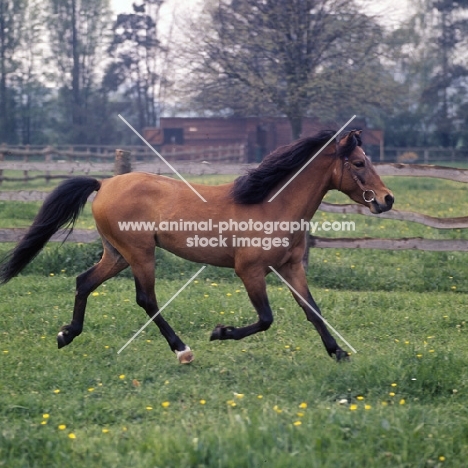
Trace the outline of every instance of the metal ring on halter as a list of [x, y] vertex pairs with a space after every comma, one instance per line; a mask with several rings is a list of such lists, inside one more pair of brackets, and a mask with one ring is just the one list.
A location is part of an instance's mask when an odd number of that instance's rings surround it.
[[[375, 193], [372, 189], [368, 189], [363, 191], [363, 198], [365, 202], [369, 203], [374, 201], [375, 199]], [[366, 198], [366, 194], [367, 192], [371, 192], [372, 194], [371, 198], [369, 199]]]

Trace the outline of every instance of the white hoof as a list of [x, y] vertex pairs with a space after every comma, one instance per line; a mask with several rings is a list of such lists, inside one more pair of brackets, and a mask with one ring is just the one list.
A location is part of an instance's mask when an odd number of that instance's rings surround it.
[[186, 364], [191, 363], [194, 359], [194, 355], [189, 346], [185, 346], [187, 347], [182, 351], [175, 351], [176, 355], [178, 359], [181, 364]]

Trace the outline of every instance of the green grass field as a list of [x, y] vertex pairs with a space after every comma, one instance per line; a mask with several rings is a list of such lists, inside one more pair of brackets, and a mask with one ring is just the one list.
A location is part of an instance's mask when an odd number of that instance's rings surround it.
[[[327, 356], [319, 337], [280, 280], [268, 277], [270, 299], [276, 319], [269, 331], [239, 341], [209, 342], [210, 331], [220, 322], [240, 327], [257, 319], [241, 283], [231, 271], [209, 267], [166, 309], [164, 316], [196, 354], [194, 363], [181, 367], [153, 323], [119, 355], [118, 351], [146, 321], [146, 314], [135, 304], [133, 283], [128, 271], [105, 283], [89, 299], [84, 332], [70, 346], [58, 351], [55, 336], [60, 326], [70, 321], [74, 295], [74, 276], [99, 260], [100, 245], [50, 244], [22, 274], [1, 288], [0, 315], [0, 466], [11, 467], [237, 467], [464, 467], [468, 458], [468, 356], [466, 332], [468, 290], [466, 253], [457, 252], [377, 251], [324, 249], [310, 251], [309, 286], [328, 321], [357, 351], [348, 363], [337, 364]], [[392, 178], [387, 181], [397, 197], [396, 207], [441, 216], [463, 216], [467, 192], [463, 185], [433, 180]], [[158, 250], [157, 295], [162, 306], [199, 267]], [[384, 224], [388, 221], [356, 216], [356, 235], [464, 237], [466, 233], [440, 232], [410, 223]], [[1, 227], [11, 227], [15, 219], [27, 226], [39, 205], [1, 202], [0, 213]], [[92, 220], [87, 210], [77, 227], [91, 227]], [[332, 194], [328, 201], [345, 202], [338, 194]], [[0, 244], [0, 253], [6, 252], [12, 245]], [[338, 219], [327, 213], [328, 220]]]

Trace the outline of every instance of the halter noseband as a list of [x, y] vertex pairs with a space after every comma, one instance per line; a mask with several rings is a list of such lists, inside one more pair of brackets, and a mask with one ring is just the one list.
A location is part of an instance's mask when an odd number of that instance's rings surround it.
[[[375, 192], [371, 189], [366, 189], [363, 185], [360, 180], [357, 176], [352, 170], [348, 157], [343, 158], [343, 168], [346, 167], [349, 171], [352, 178], [358, 186], [362, 191], [363, 193], [362, 194], [363, 198], [366, 203], [370, 203], [374, 201], [375, 199]], [[343, 174], [344, 170], [342, 168], [342, 171], [340, 183], [340, 191], [341, 189]], [[366, 194], [370, 194], [370, 198], [367, 198]]]

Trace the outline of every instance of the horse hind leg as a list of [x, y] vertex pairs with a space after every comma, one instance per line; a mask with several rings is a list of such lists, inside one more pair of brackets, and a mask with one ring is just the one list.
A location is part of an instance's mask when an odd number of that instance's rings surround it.
[[138, 305], [144, 309], [147, 314], [157, 326], [181, 364], [188, 364], [194, 360], [194, 356], [189, 346], [185, 345], [184, 343], [162, 316], [159, 311], [154, 288], [155, 286], [154, 263], [154, 249], [145, 253], [141, 258], [133, 259], [131, 265], [135, 280], [136, 292], [136, 301]]
[[103, 238], [103, 243], [104, 251], [101, 261], [76, 278], [76, 287], [74, 307], [72, 320], [70, 324], [62, 326], [57, 336], [57, 343], [59, 349], [71, 343], [73, 339], [81, 334], [83, 328], [85, 312], [88, 296], [100, 285], [105, 281], [113, 277], [129, 265], [122, 256], [108, 241]]

